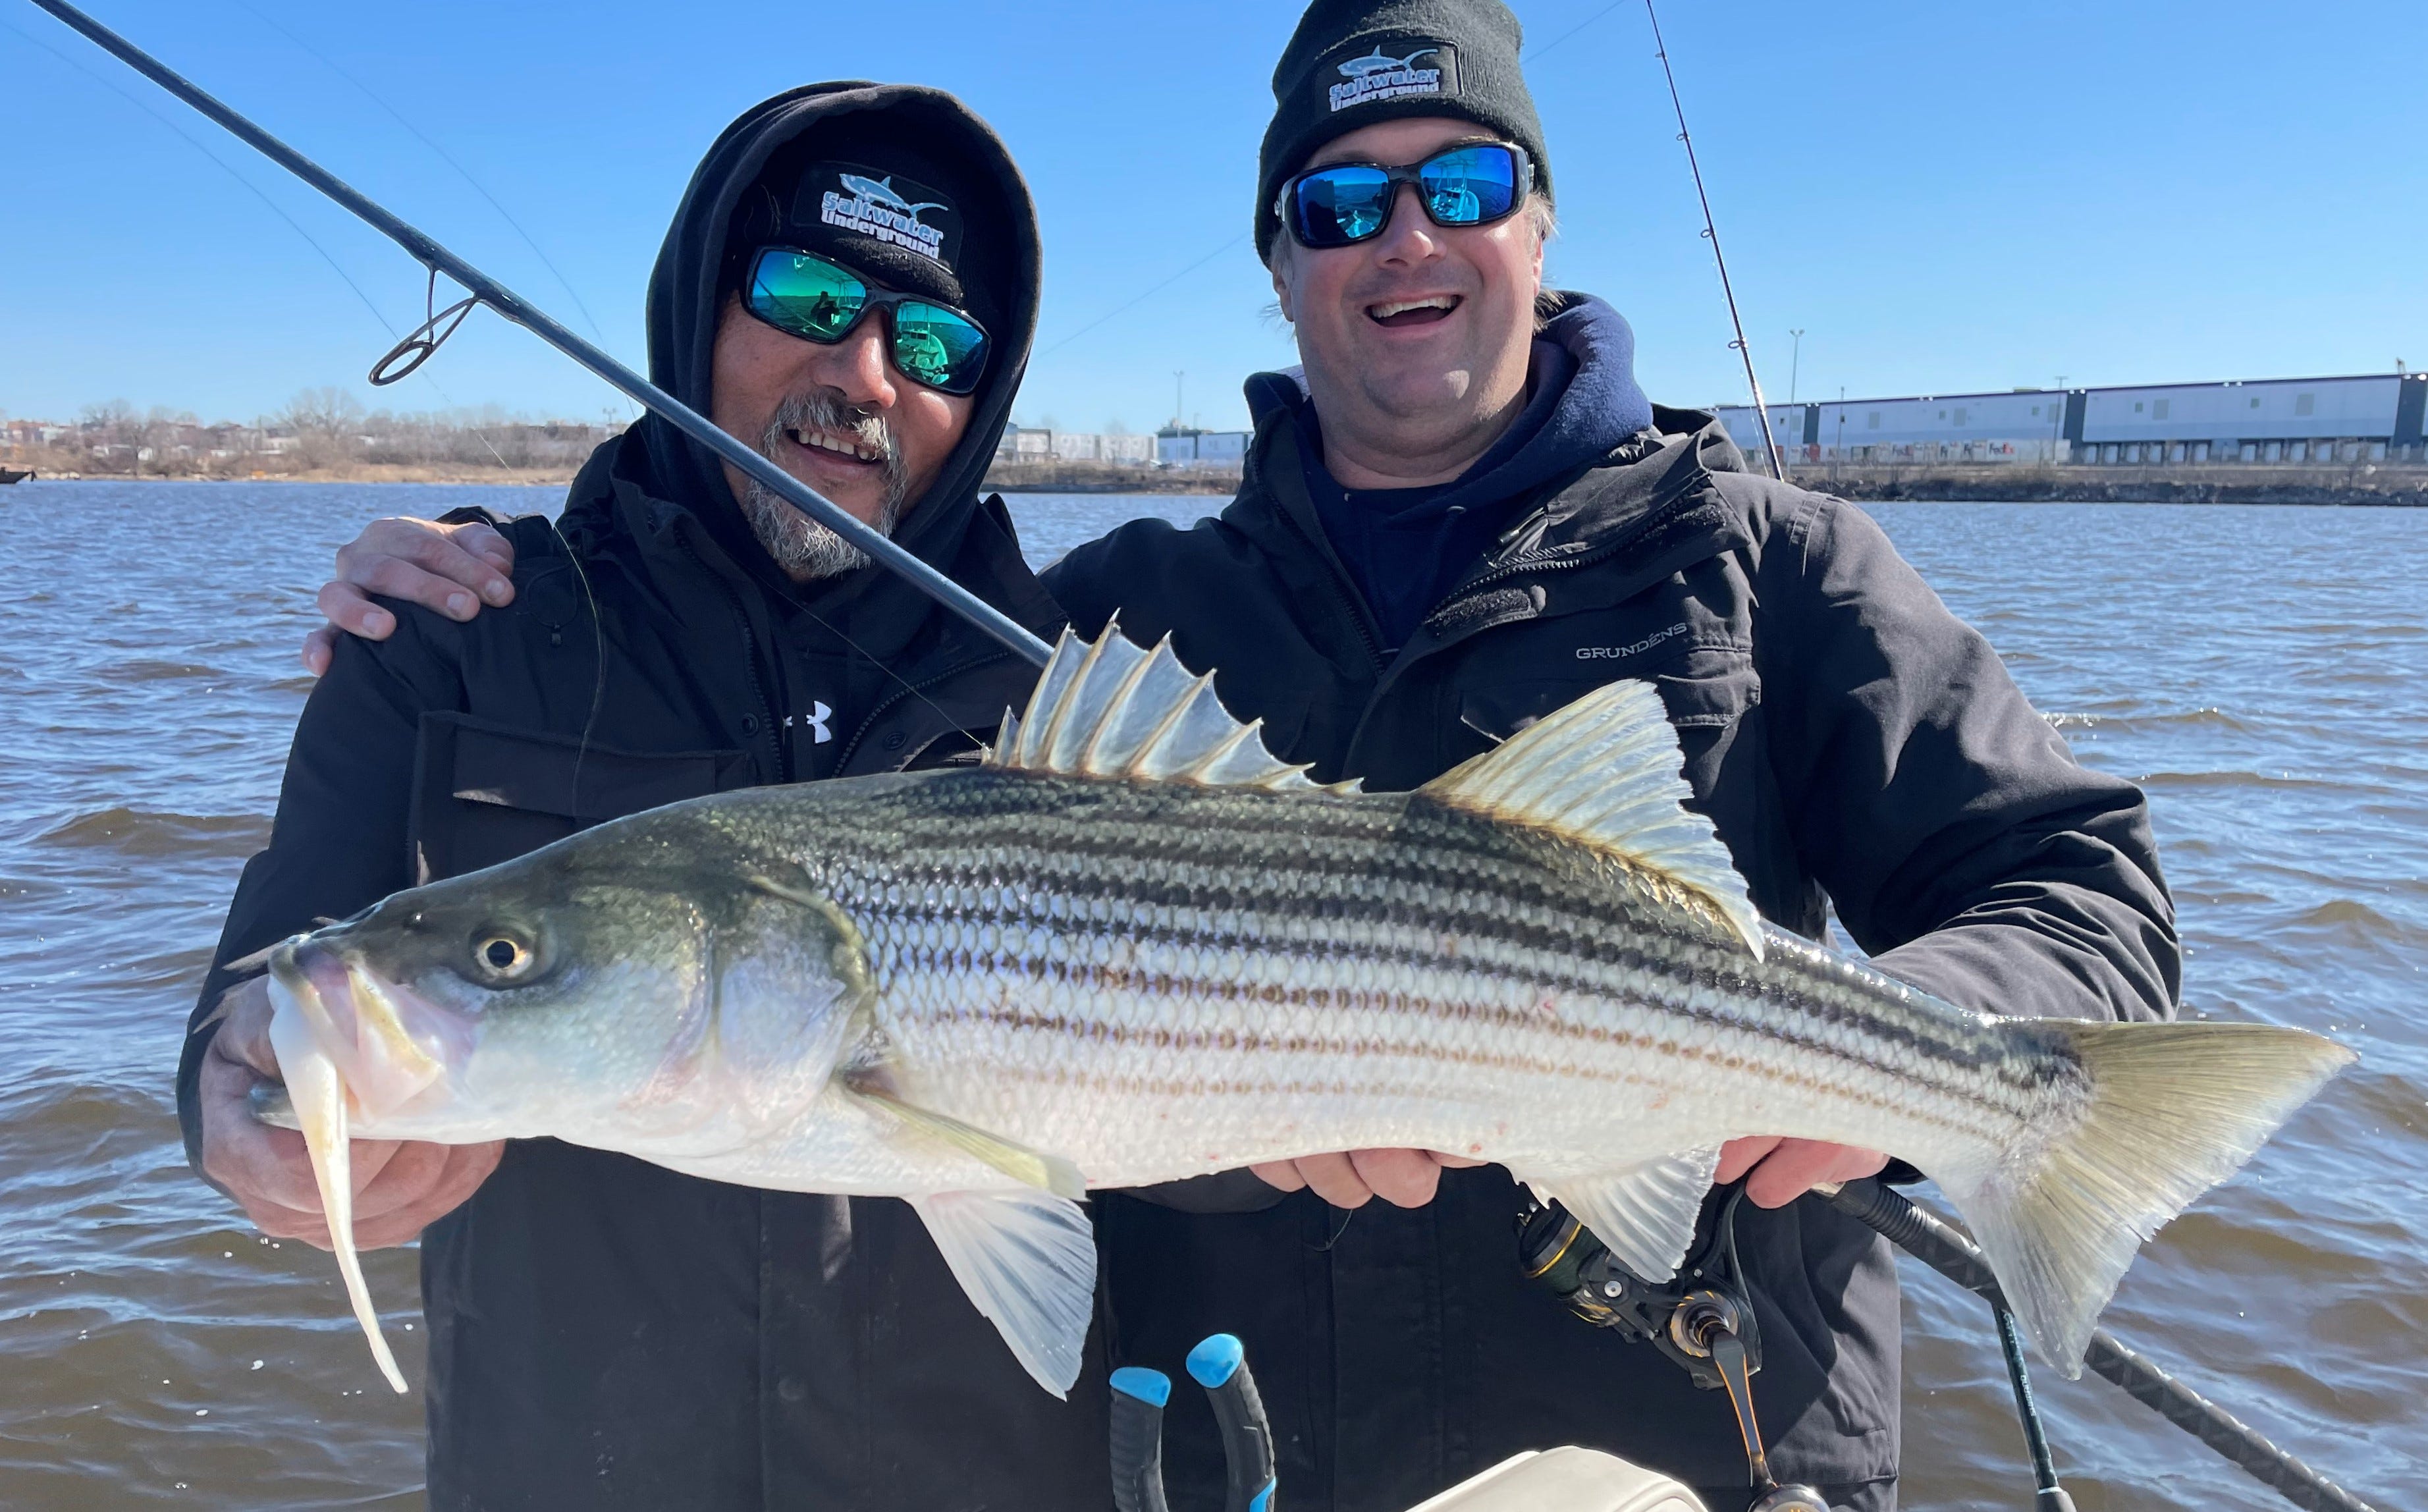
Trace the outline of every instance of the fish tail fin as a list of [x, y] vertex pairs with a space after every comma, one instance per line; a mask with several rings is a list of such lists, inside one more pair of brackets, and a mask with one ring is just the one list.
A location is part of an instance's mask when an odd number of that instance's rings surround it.
[[2088, 1101], [2070, 1125], [2055, 1134], [2037, 1133], [2000, 1161], [1966, 1194], [1948, 1193], [1988, 1256], [2013, 1313], [2044, 1356], [2070, 1377], [2077, 1377], [2093, 1326], [2141, 1244], [2207, 1190], [2226, 1178], [2333, 1076], [2355, 1058], [2350, 1049], [2308, 1031], [2258, 1024], [2076, 1022], [2066, 1020], [2015, 1020], [2017, 1031], [2056, 1038], [2060, 1056], [2070, 1051], [2089, 1086]]

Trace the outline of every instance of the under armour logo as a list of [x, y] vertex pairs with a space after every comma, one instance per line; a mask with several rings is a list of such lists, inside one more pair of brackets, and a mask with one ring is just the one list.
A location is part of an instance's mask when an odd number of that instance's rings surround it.
[[[834, 737], [827, 723], [832, 714], [830, 707], [822, 701], [812, 699], [812, 712], [802, 720], [811, 731], [813, 744], [828, 744]], [[784, 722], [789, 729], [795, 724], [794, 716], [788, 715]]]

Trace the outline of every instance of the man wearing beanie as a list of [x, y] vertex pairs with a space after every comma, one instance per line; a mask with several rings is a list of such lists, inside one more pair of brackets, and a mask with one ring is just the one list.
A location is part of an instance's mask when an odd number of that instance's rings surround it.
[[[976, 748], [1032, 682], [1030, 668], [652, 416], [596, 451], [573, 485], [558, 532], [542, 517], [490, 521], [511, 547], [512, 587], [477, 619], [385, 600], [386, 640], [343, 639], [300, 719], [270, 846], [245, 867], [179, 1073], [179, 1106], [194, 1164], [272, 1234], [328, 1241], [298, 1138], [252, 1121], [245, 1094], [277, 1068], [265, 1042], [266, 994], [224, 964], [406, 886], [496, 863], [610, 817], [714, 791], [936, 764]], [[1094, 1354], [1066, 1404], [1042, 1391], [968, 1300], [911, 1208], [898, 1201], [777, 1193], [692, 1178], [625, 1157], [539, 1139], [478, 1148], [356, 1142], [357, 1236], [368, 1247], [421, 1238], [430, 1505], [438, 1509], [627, 1508], [646, 1512], [1085, 1506], [1105, 1501], [1105, 1386]], [[1050, 637], [1059, 617], [1025, 566], [1001, 501], [977, 492], [1027, 357], [1039, 286], [1038, 238], [1026, 189], [997, 138], [953, 97], [927, 89], [839, 83], [793, 90], [746, 112], [712, 146], [678, 208], [648, 288], [651, 379], [1008, 614]]]
[[[1659, 687], [1685, 750], [1684, 775], [1771, 922], [1819, 939], [1830, 911], [1881, 968], [1960, 1005], [2031, 1016], [2162, 1017], [2173, 1011], [2180, 959], [2141, 793], [2077, 765], [1977, 634], [1950, 616], [1859, 509], [1753, 475], [1713, 416], [1652, 405], [1634, 382], [1629, 324], [1601, 300], [1540, 285], [1554, 175], [1519, 66], [1520, 27], [1499, 0], [1316, 0], [1282, 55], [1260, 166], [1255, 231], [1304, 365], [1248, 381], [1255, 428], [1239, 499], [1192, 531], [1140, 520], [1070, 554], [1045, 580], [1082, 633], [1112, 618], [1142, 645], [1167, 633], [1239, 717], [1261, 716], [1275, 750], [1321, 779], [1410, 790], [1607, 682], [1642, 678]], [[1242, 1338], [1277, 1437], [1281, 1498], [1296, 1512], [1395, 1512], [1523, 1450], [1571, 1442], [1602, 1448], [1697, 1484], [1714, 1512], [1738, 1512], [1753, 1494], [1731, 1410], [1650, 1347], [1582, 1323], [1518, 1269], [1511, 1225], [1526, 1198], [1505, 1171], [1413, 1151], [1341, 1152], [1097, 1202], [1117, 1363], [1168, 1361], [1217, 1328]], [[1729, 1147], [1714, 1175], [1747, 1183], [1734, 1228], [1762, 1342], [1753, 1391], [1777, 1476], [1818, 1485], [1836, 1507], [1888, 1512], [1898, 1469], [1899, 1296], [1886, 1243], [1804, 1190], [1881, 1169], [1878, 1152], [1754, 1139]], [[1177, 1508], [1212, 1509], [1222, 1479], [1219, 1438], [1201, 1404], [1180, 1395], [1168, 1409], [1165, 1457]]]
[[[1520, 70], [1520, 28], [1499, 0], [1317, 0], [1279, 61], [1254, 213], [1257, 245], [1297, 338], [1303, 366], [1249, 379], [1255, 430], [1239, 496], [1220, 518], [1187, 531], [1140, 520], [1068, 555], [1045, 579], [1076, 629], [1173, 643], [1285, 759], [1378, 789], [1412, 789], [1605, 682], [1640, 678], [1659, 688], [1684, 748], [1684, 775], [1770, 921], [1818, 939], [1831, 912], [1883, 969], [1960, 1005], [2036, 1016], [2166, 1017], [2174, 1002], [2180, 956], [2140, 792], [2077, 765], [1977, 633], [1952, 617], [1859, 509], [1753, 475], [1713, 416], [1651, 404], [1634, 381], [1630, 326], [1602, 300], [1541, 287], [1553, 168]], [[1526, 1197], [1505, 1173], [1417, 1151], [1352, 1151], [1096, 1200], [1114, 1362], [1168, 1365], [1218, 1329], [1243, 1339], [1274, 1429], [1283, 1504], [1297, 1512], [1398, 1512], [1521, 1451], [1569, 1442], [1606, 1449], [1698, 1485], [1714, 1512], [1747, 1504], [1747, 1461], [1729, 1405], [1650, 1348], [1582, 1323], [1518, 1269], [1511, 1224]], [[1778, 1476], [1817, 1484], [1837, 1507], [1890, 1512], [1898, 1467], [1898, 1293], [1889, 1250], [1871, 1231], [1801, 1192], [1881, 1167], [1878, 1152], [1748, 1139], [1722, 1153], [1714, 1176], [1746, 1185], [1734, 1229], [1764, 1357], [1752, 1388]], [[1164, 1454], [1176, 1509], [1213, 1509], [1224, 1482], [1219, 1433], [1203, 1401], [1184, 1391], [1167, 1407]]]

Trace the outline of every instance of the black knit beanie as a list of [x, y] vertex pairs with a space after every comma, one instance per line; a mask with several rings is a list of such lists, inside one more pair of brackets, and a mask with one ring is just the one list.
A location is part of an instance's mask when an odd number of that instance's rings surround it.
[[814, 127], [775, 153], [737, 205], [729, 229], [719, 297], [740, 287], [758, 250], [776, 243], [822, 254], [889, 288], [924, 295], [966, 311], [992, 333], [1003, 333], [1016, 259], [1003, 188], [968, 166], [970, 155], [932, 122], [906, 119], [903, 113], [873, 112], [842, 116]]
[[1470, 121], [1522, 147], [1534, 161], [1535, 191], [1549, 195], [1550, 179], [1539, 120], [1520, 69], [1522, 27], [1501, 0], [1314, 0], [1304, 14], [1273, 74], [1276, 112], [1262, 141], [1255, 238], [1266, 262], [1282, 227], [1274, 207], [1281, 188], [1324, 142], [1380, 121], [1419, 116], [1445, 116]]

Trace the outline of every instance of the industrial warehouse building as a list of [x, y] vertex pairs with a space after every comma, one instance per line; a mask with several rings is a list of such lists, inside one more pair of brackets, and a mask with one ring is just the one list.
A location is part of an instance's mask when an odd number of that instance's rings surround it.
[[[1908, 397], [1770, 406], [1772, 433], [1789, 461], [1909, 462], [2059, 462], [2086, 465], [2423, 462], [2423, 411], [2428, 411], [2428, 372]], [[1717, 411], [1732, 436], [1751, 456], [1764, 445], [1755, 409], [1725, 405]]]

